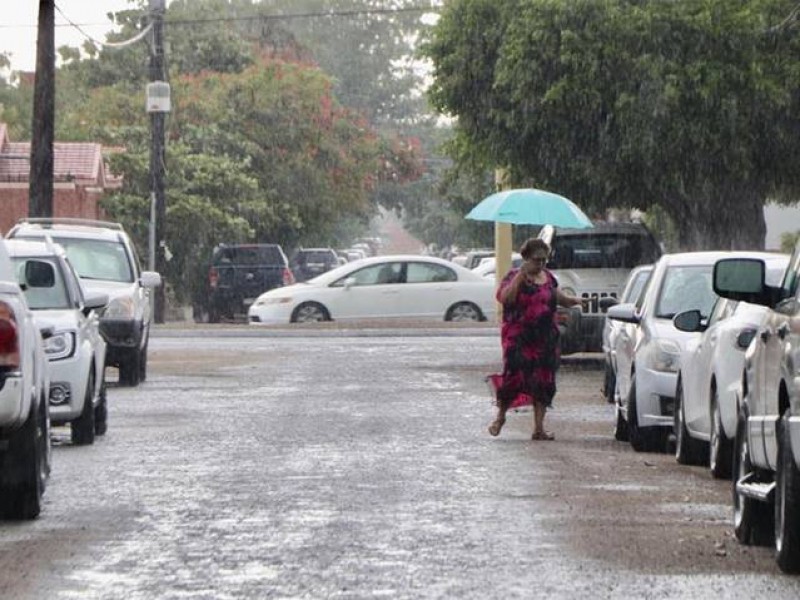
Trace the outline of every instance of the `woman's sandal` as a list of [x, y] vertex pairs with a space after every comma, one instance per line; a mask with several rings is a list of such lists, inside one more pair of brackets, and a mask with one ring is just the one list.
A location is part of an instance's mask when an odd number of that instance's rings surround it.
[[551, 441], [555, 440], [555, 436], [553, 433], [545, 431], [539, 432], [533, 432], [531, 439], [534, 440]]
[[489, 425], [488, 430], [491, 436], [498, 436], [506, 420], [505, 417], [498, 417]]

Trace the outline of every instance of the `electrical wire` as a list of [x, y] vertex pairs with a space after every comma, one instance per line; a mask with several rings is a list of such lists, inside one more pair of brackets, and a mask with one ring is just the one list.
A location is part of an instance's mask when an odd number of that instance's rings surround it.
[[131, 45], [141, 40], [149, 33], [153, 25], [151, 21], [146, 27], [134, 37], [121, 42], [102, 42], [94, 38], [82, 29], [80, 25], [76, 24], [68, 18], [56, 3], [55, 8], [67, 22], [71, 26], [79, 32], [89, 41], [94, 44], [105, 48], [114, 49], [123, 48]]

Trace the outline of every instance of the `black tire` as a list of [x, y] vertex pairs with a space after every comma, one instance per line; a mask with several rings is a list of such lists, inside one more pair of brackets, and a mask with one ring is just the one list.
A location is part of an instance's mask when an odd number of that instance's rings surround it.
[[107, 420], [108, 416], [107, 405], [107, 391], [105, 382], [104, 380], [100, 390], [99, 402], [95, 410], [95, 435], [100, 436], [105, 435], [107, 431]]
[[90, 445], [94, 443], [95, 437], [95, 408], [92, 402], [94, 394], [94, 375], [91, 373], [88, 379], [86, 392], [84, 398], [84, 402], [82, 411], [79, 417], [71, 422], [71, 439], [73, 444], [78, 445]]
[[733, 440], [727, 437], [722, 424], [719, 406], [719, 397], [715, 387], [712, 392], [710, 440], [709, 447], [709, 467], [712, 476], [717, 479], [730, 479], [732, 474], [733, 452]]
[[449, 308], [445, 316], [445, 321], [454, 322], [479, 322], [484, 320], [483, 314], [477, 306], [470, 302], [460, 302]]
[[788, 424], [788, 415], [784, 415], [778, 423], [778, 453], [774, 509], [776, 561], [782, 572], [793, 574], [800, 573], [800, 474], [795, 464], [792, 452]]
[[147, 359], [148, 345], [149, 341], [147, 339], [144, 345], [140, 352], [139, 365], [139, 382], [145, 382], [147, 374]]
[[221, 319], [221, 314], [219, 309], [213, 306], [210, 306], [207, 315], [208, 319], [208, 323], [219, 323]]
[[674, 421], [673, 430], [675, 438], [675, 458], [678, 463], [686, 465], [700, 465], [706, 463], [706, 449], [704, 443], [691, 437], [686, 427], [685, 422], [684, 397], [682, 383], [679, 377], [676, 389], [676, 394], [674, 406]]
[[8, 448], [4, 455], [0, 454], [0, 512], [4, 518], [15, 520], [31, 520], [39, 516], [42, 506], [42, 500], [50, 467], [49, 461], [50, 451], [49, 419], [47, 415], [47, 401], [43, 398], [31, 409], [31, 414], [23, 426], [11, 434], [8, 441]]
[[305, 302], [296, 307], [292, 314], [291, 319], [291, 323], [321, 322], [324, 321], [330, 321], [330, 316], [326, 308], [320, 304], [315, 302]]
[[613, 368], [607, 362], [605, 368], [603, 390], [603, 395], [608, 403], [615, 403], [615, 397], [616, 377]]
[[615, 406], [616, 422], [614, 432], [614, 438], [618, 441], [626, 442], [629, 441], [629, 431], [628, 424], [622, 416], [622, 412], [619, 406]]
[[140, 381], [140, 368], [141, 351], [137, 348], [127, 350], [123, 353], [118, 367], [119, 371], [119, 384], [123, 386], [134, 387], [138, 385]]
[[746, 418], [744, 412], [740, 411], [737, 421], [737, 427], [734, 445], [732, 490], [733, 496], [734, 520], [734, 534], [741, 543], [749, 545], [767, 545], [771, 543], [774, 532], [772, 518], [767, 504], [740, 494], [736, 490], [737, 482], [752, 472], [753, 468], [750, 461], [749, 448], [746, 432]]

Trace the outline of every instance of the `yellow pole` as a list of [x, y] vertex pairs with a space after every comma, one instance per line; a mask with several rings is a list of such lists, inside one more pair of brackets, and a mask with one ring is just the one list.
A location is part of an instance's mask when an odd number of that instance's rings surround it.
[[[508, 223], [495, 222], [495, 255], [496, 265], [495, 274], [496, 288], [498, 287], [502, 279], [511, 267], [512, 245], [512, 225]], [[506, 169], [495, 169], [495, 183], [497, 191], [502, 191], [510, 188], [508, 181], [508, 174]], [[502, 321], [502, 306], [498, 304], [496, 312], [498, 323]]]

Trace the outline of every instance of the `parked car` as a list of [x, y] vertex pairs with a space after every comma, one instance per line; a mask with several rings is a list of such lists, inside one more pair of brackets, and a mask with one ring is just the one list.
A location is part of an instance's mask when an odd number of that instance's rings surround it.
[[305, 281], [332, 269], [339, 265], [339, 258], [336, 252], [331, 248], [301, 248], [294, 253], [290, 262], [290, 266], [294, 276], [295, 281], [300, 282]]
[[22, 220], [10, 230], [7, 237], [11, 239], [41, 239], [47, 235], [64, 248], [87, 293], [108, 295], [109, 301], [100, 316], [100, 331], [107, 344], [106, 366], [117, 367], [120, 385], [135, 386], [146, 379], [147, 354], [152, 317], [152, 290], [162, 284], [158, 272], [141, 270], [139, 259], [132, 241], [121, 225], [113, 222], [66, 218], [31, 218]]
[[[472, 271], [484, 277], [489, 277], [496, 280], [496, 258], [492, 256], [483, 259], [480, 264], [472, 269]], [[511, 268], [519, 268], [523, 261], [521, 255], [515, 252], [516, 253], [512, 253]]]
[[463, 266], [469, 269], [473, 269], [479, 265], [483, 259], [493, 257], [495, 256], [495, 250], [487, 248], [485, 249], [473, 249], [465, 253], [465, 256]]
[[547, 224], [537, 235], [551, 246], [551, 256], [547, 266], [558, 280], [561, 287], [567, 293], [592, 300], [580, 308], [560, 309], [560, 321], [562, 353], [566, 354], [583, 351], [602, 352], [602, 335], [605, 319], [600, 300], [605, 297], [619, 297], [630, 271], [636, 266], [654, 263], [662, 254], [661, 247], [653, 235], [642, 223], [599, 223], [588, 229], [557, 228]]
[[[675, 454], [677, 461], [682, 464], [708, 465], [715, 478], [729, 478], [731, 474], [733, 443], [736, 427], [736, 396], [741, 380], [744, 363], [744, 354], [765, 316], [766, 307], [724, 298], [719, 298], [708, 319], [703, 319], [699, 311], [692, 310], [675, 315], [674, 322], [676, 328], [688, 332], [697, 332], [701, 334], [688, 341], [680, 357], [674, 416]], [[753, 253], [752, 257], [763, 260], [766, 267], [766, 285], [778, 286], [789, 261], [788, 254]]]
[[680, 353], [688, 341], [699, 334], [680, 331], [674, 327], [672, 320], [675, 315], [686, 310], [697, 309], [704, 318], [708, 317], [716, 299], [711, 284], [713, 266], [717, 259], [732, 255], [725, 252], [692, 252], [664, 255], [655, 264], [645, 291], [635, 303], [619, 304], [608, 309], [607, 318], [625, 323], [617, 336], [615, 347], [616, 368], [616, 385], [614, 397], [616, 410], [615, 439], [628, 440], [636, 451], [664, 449], [673, 425], [675, 396]]
[[277, 287], [293, 284], [295, 280], [287, 258], [281, 246], [277, 244], [221, 244], [214, 249], [208, 273], [203, 304], [197, 313], [204, 313], [209, 322], [217, 324], [223, 317], [232, 319], [239, 315], [245, 315], [253, 301], [262, 293]]
[[450, 321], [483, 321], [495, 315], [494, 282], [446, 260], [430, 256], [405, 255], [387, 256], [362, 259], [334, 269], [306, 282], [270, 291], [259, 296], [249, 310], [250, 324], [275, 324], [367, 318], [392, 318], [403, 317], [426, 318]]
[[[623, 326], [622, 322], [606, 318], [602, 336], [602, 347], [604, 358], [604, 371], [603, 394], [609, 403], [613, 403], [616, 384], [616, 339]], [[610, 307], [620, 303], [635, 303], [643, 293], [652, 270], [652, 265], [642, 265], [635, 268], [630, 272], [619, 298], [612, 296], [608, 296], [600, 300], [600, 307], [603, 312], [607, 311]]]
[[800, 244], [795, 248], [779, 286], [772, 287], [766, 283], [767, 264], [763, 259], [737, 257], [719, 261], [715, 266], [713, 281], [716, 293], [731, 300], [747, 302], [768, 308], [765, 317], [746, 352], [738, 399], [738, 408], [733, 457], [733, 495], [735, 536], [743, 543], [763, 543], [773, 539], [777, 564], [783, 572], [800, 574], [800, 361], [798, 355], [800, 338]]
[[108, 303], [108, 294], [84, 293], [78, 277], [62, 248], [46, 238], [42, 241], [15, 239], [6, 243], [18, 280], [39, 327], [52, 329], [52, 333], [45, 342], [44, 348], [50, 370], [49, 412], [52, 425], [70, 424], [72, 441], [76, 444], [93, 444], [96, 434], [105, 434], [107, 425], [107, 411], [105, 391], [105, 365], [106, 343], [100, 334], [98, 311]]
[[44, 350], [43, 338], [51, 334], [52, 330], [41, 331], [19, 285], [4, 241], [0, 239], [0, 517], [14, 519], [34, 519], [40, 514], [44, 492], [50, 471], [50, 422], [47, 405], [50, 382], [48, 365]]

